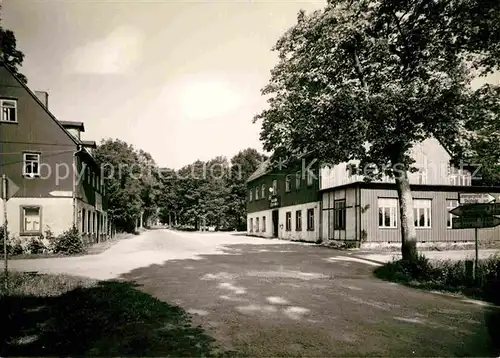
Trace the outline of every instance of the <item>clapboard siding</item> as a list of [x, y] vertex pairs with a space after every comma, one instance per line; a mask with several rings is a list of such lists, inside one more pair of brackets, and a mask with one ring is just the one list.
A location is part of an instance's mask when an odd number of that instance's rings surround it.
[[[432, 199], [431, 214], [431, 228], [416, 228], [418, 242], [453, 242], [474, 241], [474, 229], [467, 229], [459, 230], [447, 228], [447, 199], [458, 199], [458, 193], [448, 192], [426, 191], [414, 191], [412, 194], [414, 198], [425, 199]], [[397, 228], [385, 228], [383, 229], [378, 227], [378, 198], [397, 198], [397, 190], [373, 189], [362, 189], [361, 194], [361, 206], [369, 205], [369, 208], [361, 216], [361, 226], [368, 234], [366, 242], [401, 242], [401, 225], [398, 208], [398, 224]], [[478, 235], [479, 240], [496, 240], [500, 239], [500, 230], [498, 227], [494, 229], [480, 229]]]
[[[471, 175], [469, 171], [456, 168], [450, 173], [450, 155], [436, 139], [432, 138], [428, 138], [422, 142], [415, 144], [411, 151], [410, 156], [415, 160], [414, 167], [419, 169], [421, 172], [408, 173], [409, 180], [411, 184], [445, 185], [471, 185]], [[363, 181], [363, 175], [351, 175], [349, 169], [349, 165], [358, 165], [360, 161], [354, 160], [347, 163], [340, 163], [336, 165], [327, 165], [326, 163], [321, 167], [320, 174], [320, 190], [322, 190]], [[384, 177], [380, 180], [374, 182], [395, 183], [393, 178]]]

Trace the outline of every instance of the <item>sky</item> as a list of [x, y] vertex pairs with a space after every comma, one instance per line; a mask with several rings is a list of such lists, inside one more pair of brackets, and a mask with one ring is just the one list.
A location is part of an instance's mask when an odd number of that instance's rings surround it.
[[253, 117], [267, 106], [259, 90], [269, 81], [269, 72], [277, 62], [277, 55], [270, 50], [284, 31], [294, 24], [299, 10], [312, 11], [323, 7], [326, 2], [321, 0], [285, 1], [193, 1], [32, 0], [3, 0], [3, 26], [14, 31], [18, 48], [26, 55], [21, 72], [28, 77], [28, 86], [33, 90], [47, 91], [49, 95], [49, 109], [59, 120], [84, 122], [85, 128], [84, 139], [99, 141], [104, 138], [118, 138], [152, 154], [158, 165], [177, 169], [198, 159], [207, 160], [219, 155], [231, 157], [243, 149], [250, 147], [263, 150], [259, 139], [260, 123], [252, 124]]

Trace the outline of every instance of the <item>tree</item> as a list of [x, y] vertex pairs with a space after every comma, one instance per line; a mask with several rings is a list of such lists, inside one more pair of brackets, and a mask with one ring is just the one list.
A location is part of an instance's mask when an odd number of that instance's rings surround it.
[[16, 49], [17, 43], [14, 33], [10, 30], [7, 30], [0, 26], [0, 61], [4, 63], [23, 83], [27, 84], [27, 79], [24, 75], [19, 72], [19, 67], [21, 67], [24, 59], [24, 55], [21, 51]]
[[416, 234], [413, 218], [413, 204], [407, 172], [417, 170], [409, 153], [413, 145], [433, 135], [459, 156], [471, 141], [471, 119], [487, 115], [498, 122], [498, 114], [488, 108], [493, 91], [472, 90], [470, 84], [473, 79], [499, 68], [500, 58], [500, 14], [498, 1], [460, 0], [378, 0], [330, 0], [325, 9], [308, 14], [299, 12], [297, 23], [280, 38], [273, 49], [279, 53], [279, 61], [271, 72], [270, 82], [262, 91], [263, 95], [269, 95], [269, 107], [255, 117], [253, 121], [262, 120], [261, 136], [265, 150], [294, 157], [307, 153], [321, 161], [330, 164], [353, 161], [369, 181], [386, 175], [395, 179], [400, 208], [403, 260], [416, 259]]
[[143, 207], [143, 203], [141, 198], [142, 186], [141, 177], [137, 171], [140, 166], [138, 156], [133, 146], [128, 144], [125, 141], [108, 139], [102, 141], [95, 152], [96, 161], [102, 168], [107, 190], [107, 194], [109, 198], [108, 205], [108, 215], [119, 231], [133, 232], [135, 229], [136, 221], [139, 217]]
[[267, 157], [256, 150], [252, 148], [248, 148], [236, 154], [231, 160], [230, 176], [228, 188], [229, 188], [228, 199], [227, 216], [231, 223], [231, 226], [238, 230], [246, 228], [246, 206], [247, 190], [246, 181], [267, 158]]

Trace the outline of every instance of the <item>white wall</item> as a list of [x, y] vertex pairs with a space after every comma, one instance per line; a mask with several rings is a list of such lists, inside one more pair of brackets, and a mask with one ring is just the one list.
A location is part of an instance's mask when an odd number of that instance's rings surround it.
[[[418, 173], [409, 173], [409, 179], [411, 184], [448, 185], [471, 185], [469, 172], [465, 171], [460, 175], [467, 177], [466, 183], [462, 180], [451, 181], [451, 176], [456, 176], [456, 174], [449, 175], [448, 171], [448, 167], [451, 157], [442, 145], [434, 138], [428, 138], [422, 142], [415, 144], [411, 151], [412, 158], [416, 161], [413, 165], [418, 168], [421, 168], [427, 175], [422, 175]], [[320, 189], [330, 188], [364, 180], [361, 175], [357, 175], [349, 176], [347, 163], [341, 163], [330, 168], [324, 166], [320, 171]], [[384, 178], [380, 181], [393, 183], [395, 179]], [[351, 161], [350, 164], [358, 164], [360, 161]]]
[[[73, 222], [73, 211], [72, 198], [21, 198], [13, 197], [7, 201], [7, 216], [9, 237], [19, 237], [21, 222], [21, 211], [20, 206], [35, 205], [41, 207], [41, 229], [43, 233], [49, 227], [55, 236], [70, 228]], [[0, 222], [2, 226], [4, 222], [3, 203], [4, 201], [0, 200]]]
[[[279, 221], [278, 236], [280, 239], [295, 240], [302, 240], [314, 242], [319, 238], [320, 205], [319, 202], [313, 202], [279, 208]], [[314, 231], [307, 231], [307, 210], [312, 208], [314, 209]], [[302, 211], [302, 231], [296, 231], [296, 213], [297, 209]], [[291, 231], [286, 231], [286, 212], [291, 212]]]
[[[247, 214], [247, 234], [250, 235], [262, 237], [266, 237], [271, 238], [273, 235], [272, 214], [272, 210], [266, 210], [264, 211], [256, 212]], [[266, 216], [266, 224], [265, 231], [262, 231], [262, 218]], [[250, 230], [250, 218], [254, 219], [253, 220], [253, 231]], [[259, 218], [259, 227], [257, 232], [256, 218]]]

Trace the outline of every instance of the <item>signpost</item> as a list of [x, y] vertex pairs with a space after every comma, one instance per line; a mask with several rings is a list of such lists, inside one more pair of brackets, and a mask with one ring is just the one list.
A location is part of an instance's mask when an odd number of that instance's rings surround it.
[[8, 236], [7, 213], [7, 201], [20, 189], [17, 185], [4, 174], [3, 174], [0, 182], [1, 196], [3, 201], [4, 221], [4, 236], [3, 240], [4, 260], [4, 283], [6, 291], [8, 290], [8, 253], [7, 246]]
[[460, 204], [486, 204], [495, 201], [496, 197], [488, 193], [459, 193], [459, 200]]
[[492, 228], [500, 225], [500, 218], [496, 216], [500, 214], [500, 203], [495, 201], [499, 198], [498, 194], [478, 193], [463, 193], [459, 195], [460, 205], [449, 212], [457, 217], [452, 218], [452, 229], [468, 229], [473, 228], [475, 231], [475, 253], [474, 278], [476, 278], [478, 266], [478, 229], [483, 228]]

